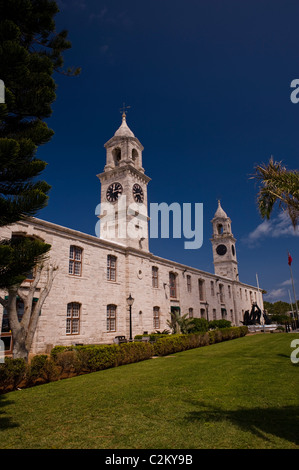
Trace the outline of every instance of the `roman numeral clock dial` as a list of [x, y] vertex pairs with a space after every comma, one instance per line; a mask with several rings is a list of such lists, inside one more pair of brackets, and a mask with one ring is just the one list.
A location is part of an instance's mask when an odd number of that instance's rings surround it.
[[111, 184], [110, 185], [107, 190], [106, 195], [108, 201], [112, 203], [117, 201], [117, 200], [122, 193], [123, 191], [123, 189], [120, 183], [116, 182], [115, 182]]
[[143, 203], [144, 199], [144, 194], [142, 189], [140, 185], [136, 183], [136, 184], [133, 185], [133, 190], [132, 188], [133, 194], [133, 195], [135, 202], [139, 203]]

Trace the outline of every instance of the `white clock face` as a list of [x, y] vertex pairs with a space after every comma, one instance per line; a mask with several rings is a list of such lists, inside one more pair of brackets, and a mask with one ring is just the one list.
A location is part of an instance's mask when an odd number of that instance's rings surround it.
[[107, 190], [106, 195], [108, 201], [112, 203], [117, 201], [117, 200], [122, 193], [123, 191], [123, 189], [120, 183], [116, 182], [115, 182], [111, 184], [110, 185]]
[[135, 202], [142, 203], [143, 203], [144, 199], [144, 194], [142, 189], [140, 185], [136, 183], [136, 184], [133, 185], [133, 190], [132, 188], [133, 194], [133, 195]]

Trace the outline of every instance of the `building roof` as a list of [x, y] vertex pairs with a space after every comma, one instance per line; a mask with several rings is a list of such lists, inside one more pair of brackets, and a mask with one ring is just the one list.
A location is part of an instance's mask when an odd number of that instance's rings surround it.
[[135, 137], [133, 132], [131, 131], [126, 122], [126, 115], [127, 114], [123, 113], [122, 118], [122, 123], [121, 125], [115, 133], [114, 136], [121, 137]]
[[222, 208], [221, 205], [220, 200], [218, 200], [218, 207], [214, 216], [215, 217], [228, 218], [227, 214], [226, 213]]

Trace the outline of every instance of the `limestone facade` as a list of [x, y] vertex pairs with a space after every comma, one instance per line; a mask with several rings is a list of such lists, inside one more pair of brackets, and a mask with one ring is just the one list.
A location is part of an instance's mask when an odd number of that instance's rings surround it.
[[[130, 318], [127, 300], [130, 293], [134, 299], [131, 314], [132, 336], [146, 332], [161, 331], [169, 328], [167, 322], [171, 310], [177, 308], [181, 314], [211, 320], [224, 318], [240, 326], [245, 311], [250, 309], [255, 301], [262, 310], [263, 306], [262, 296], [257, 287], [240, 282], [234, 237], [231, 230], [231, 221], [219, 204], [212, 222], [213, 228], [212, 243], [215, 275], [152, 254], [148, 248], [148, 240], [142, 245], [139, 240], [124, 240], [120, 243], [86, 234], [35, 218], [1, 228], [0, 238], [9, 238], [14, 234], [38, 237], [51, 245], [50, 259], [58, 268], [52, 288], [42, 308], [31, 353], [36, 354], [47, 352], [55, 345], [86, 344], [105, 344], [113, 342], [115, 336], [125, 335], [128, 340], [130, 336]], [[145, 176], [142, 166], [142, 147], [123, 119], [122, 125], [114, 136], [106, 145], [107, 163], [102, 174], [98, 175], [102, 183], [102, 201], [112, 181], [121, 181], [123, 190], [128, 195], [128, 202], [132, 202], [131, 188], [135, 181], [143, 187], [144, 201], [147, 205], [147, 185], [150, 179]], [[29, 284], [29, 280], [23, 283], [24, 290]], [[222, 251], [216, 248], [222, 244]], [[1, 325], [3, 312], [0, 312]]]

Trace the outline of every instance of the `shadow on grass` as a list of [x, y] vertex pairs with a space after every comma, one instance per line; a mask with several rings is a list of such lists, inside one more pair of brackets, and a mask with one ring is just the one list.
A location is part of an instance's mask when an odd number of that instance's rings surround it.
[[203, 423], [207, 421], [213, 422], [230, 421], [233, 425], [237, 426], [243, 431], [252, 433], [253, 435], [266, 441], [270, 441], [267, 434], [279, 437], [299, 446], [299, 406], [288, 406], [277, 408], [245, 408], [234, 410], [225, 410], [213, 406], [209, 406], [203, 403], [193, 402], [193, 404], [199, 406], [202, 410], [188, 413], [185, 419], [191, 422], [199, 421]]
[[7, 395], [0, 395], [0, 431], [4, 431], [10, 428], [18, 427], [19, 425], [18, 424], [13, 422], [11, 418], [8, 416], [4, 416], [7, 414], [6, 413], [3, 409], [7, 406], [13, 403], [10, 399], [9, 401]]

